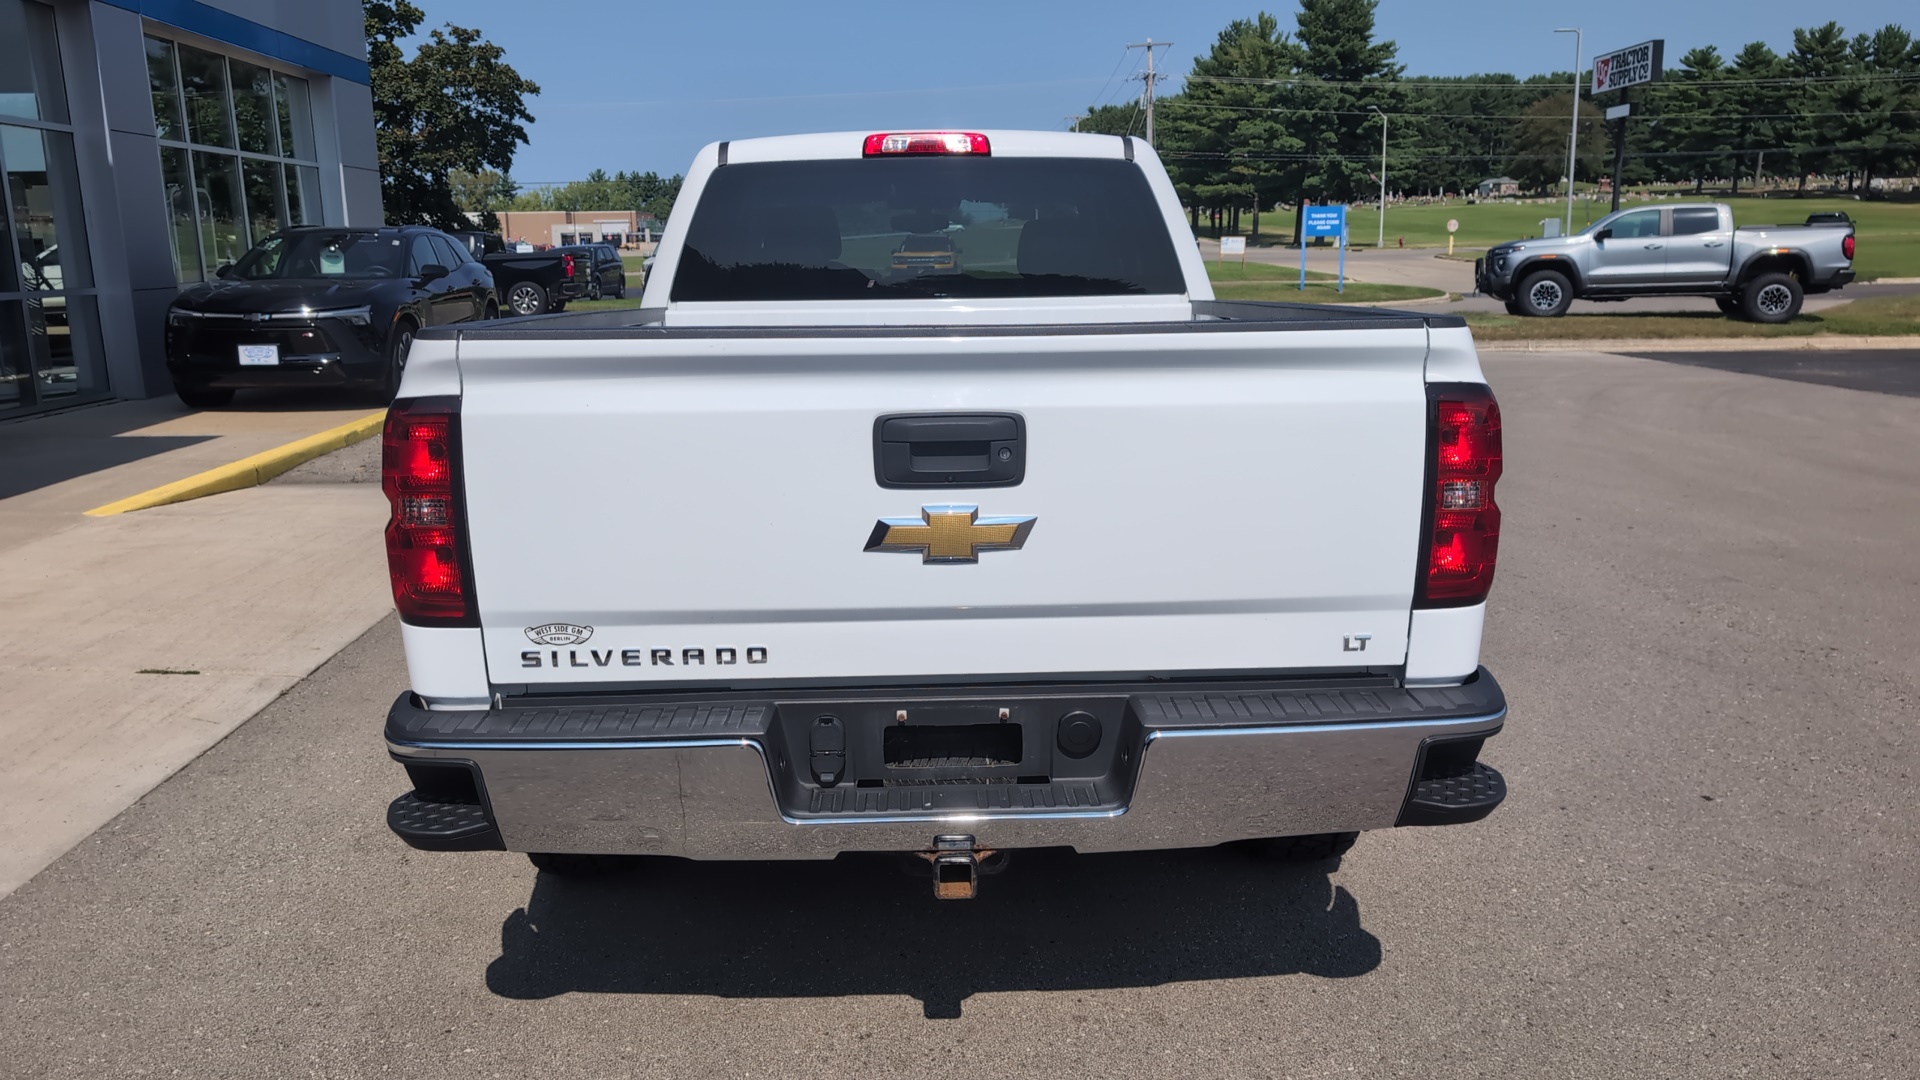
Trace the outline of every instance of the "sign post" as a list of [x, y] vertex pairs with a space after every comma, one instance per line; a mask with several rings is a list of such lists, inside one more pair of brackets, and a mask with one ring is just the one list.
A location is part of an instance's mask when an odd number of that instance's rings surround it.
[[1616, 212], [1620, 207], [1623, 165], [1632, 87], [1653, 83], [1663, 78], [1664, 39], [1657, 39], [1596, 56], [1589, 90], [1593, 96], [1618, 91], [1620, 98], [1619, 103], [1607, 109], [1606, 116], [1613, 128], [1614, 150], [1611, 209]]
[[1454, 252], [1455, 235], [1459, 228], [1459, 223], [1457, 219], [1448, 219], [1446, 226], [1449, 236], [1448, 253], [1450, 257]]
[[1225, 257], [1231, 255], [1239, 255], [1241, 263], [1245, 265], [1246, 238], [1238, 236], [1226, 236], [1220, 238], [1220, 261], [1224, 262]]
[[1347, 207], [1343, 205], [1329, 206], [1305, 206], [1303, 210], [1300, 244], [1301, 250], [1301, 271], [1299, 287], [1304, 292], [1307, 281], [1307, 242], [1310, 237], [1336, 237], [1340, 245], [1340, 279], [1337, 290], [1344, 293], [1344, 272], [1347, 232]]

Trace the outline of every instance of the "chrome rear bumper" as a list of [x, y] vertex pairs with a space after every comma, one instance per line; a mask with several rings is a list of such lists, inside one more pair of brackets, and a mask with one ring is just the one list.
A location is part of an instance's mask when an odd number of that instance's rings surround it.
[[[961, 833], [994, 850], [1065, 845], [1086, 852], [1207, 846], [1245, 839], [1448, 822], [1444, 811], [1407, 812], [1433, 746], [1454, 746], [1448, 768], [1471, 765], [1480, 740], [1500, 731], [1505, 699], [1485, 669], [1467, 686], [1445, 689], [1250, 687], [1119, 694], [1126, 720], [1114, 730], [1114, 782], [981, 783], [819, 787], [794, 776], [801, 760], [777, 719], [781, 710], [816, 713], [819, 702], [716, 702], [535, 710], [503, 710], [485, 714], [426, 713], [403, 696], [388, 724], [389, 752], [414, 770], [468, 769], [476, 776], [476, 796], [497, 836], [473, 845], [523, 851], [669, 855], [703, 859], [823, 859], [848, 851], [926, 851], [936, 836]], [[1029, 695], [1016, 710], [1057, 700], [1089, 701], [1087, 694]], [[943, 702], [1000, 701], [993, 690], [969, 688]], [[1493, 804], [1483, 806], [1457, 820], [1483, 818]]]

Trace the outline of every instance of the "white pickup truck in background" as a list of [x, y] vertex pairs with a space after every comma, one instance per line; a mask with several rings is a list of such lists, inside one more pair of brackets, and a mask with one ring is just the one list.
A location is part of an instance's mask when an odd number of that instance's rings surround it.
[[[1505, 719], [1505, 697], [1478, 657], [1499, 532], [1500, 416], [1460, 318], [1371, 309], [1216, 301], [1166, 171], [1145, 143], [1112, 136], [996, 131], [813, 135], [713, 144], [693, 162], [638, 310], [543, 316], [423, 333], [383, 436], [389, 555], [412, 687], [392, 705], [384, 738], [413, 786], [389, 807], [389, 825], [416, 848], [524, 851], [551, 873], [591, 871], [617, 855], [806, 860], [859, 851], [921, 854], [939, 897], [967, 898], [1010, 849], [1051, 846], [1103, 852], [1248, 842], [1284, 857], [1331, 858], [1365, 829], [1478, 821], [1505, 797], [1504, 781], [1477, 756]], [[951, 258], [894, 258], [929, 235], [951, 239]]]

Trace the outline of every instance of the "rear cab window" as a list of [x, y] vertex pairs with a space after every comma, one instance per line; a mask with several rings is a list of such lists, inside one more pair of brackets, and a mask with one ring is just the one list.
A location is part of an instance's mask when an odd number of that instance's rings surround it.
[[1140, 167], [1128, 161], [1081, 158], [938, 158], [746, 163], [719, 168], [709, 179], [690, 223], [669, 299], [676, 301], [769, 301], [1059, 297], [1184, 294], [1185, 280], [1156, 200]]

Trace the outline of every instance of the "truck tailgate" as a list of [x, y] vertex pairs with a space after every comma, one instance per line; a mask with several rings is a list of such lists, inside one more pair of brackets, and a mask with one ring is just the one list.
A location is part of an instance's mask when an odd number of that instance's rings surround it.
[[[474, 581], [492, 683], [540, 687], [764, 680], [935, 680], [971, 676], [1146, 674], [1386, 667], [1404, 661], [1423, 498], [1426, 329], [1404, 324], [1382, 329], [1256, 330], [1188, 325], [914, 333], [784, 330], [752, 335], [672, 331], [485, 336], [460, 342], [461, 420]], [[884, 489], [876, 479], [876, 420], [886, 415], [1015, 414], [1024, 423], [1025, 477], [1017, 486]], [[981, 522], [960, 537], [1008, 542], [1014, 529], [985, 530], [987, 518], [1029, 518], [1018, 550], [979, 549], [976, 562], [931, 562], [918, 550], [869, 550], [894, 522], [967, 513], [943, 507], [976, 507]]]

